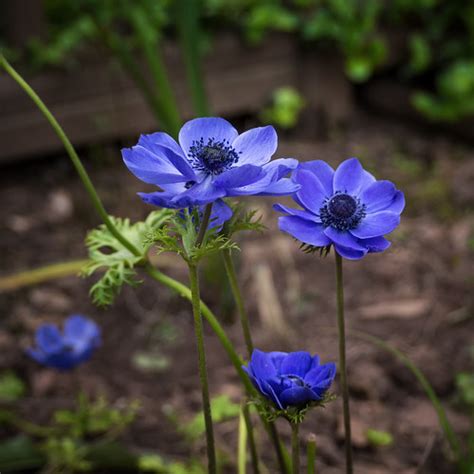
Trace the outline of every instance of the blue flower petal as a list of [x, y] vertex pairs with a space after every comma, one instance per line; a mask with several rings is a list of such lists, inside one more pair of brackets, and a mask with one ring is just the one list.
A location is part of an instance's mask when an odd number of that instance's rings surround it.
[[369, 253], [378, 253], [382, 252], [386, 250], [391, 246], [391, 242], [382, 236], [378, 236], [380, 237], [375, 237], [367, 239], [359, 239], [359, 242], [367, 248]]
[[280, 384], [275, 379], [271, 379], [267, 381], [263, 381], [263, 388], [262, 393], [272, 400], [280, 409], [284, 409], [285, 407], [280, 398], [281, 390]]
[[394, 198], [392, 202], [385, 210], [401, 214], [405, 207], [405, 198], [403, 192], [398, 190], [396, 193]]
[[279, 225], [279, 229], [284, 232], [287, 232], [298, 240], [304, 243], [318, 247], [328, 246], [332, 241], [323, 233], [324, 229], [322, 224], [318, 224], [296, 216], [284, 216], [278, 218]]
[[279, 212], [285, 213], [286, 214], [295, 216], [318, 223], [321, 223], [321, 219], [314, 214], [305, 210], [301, 210], [288, 207], [278, 203], [273, 205], [273, 209]]
[[350, 230], [353, 236], [363, 239], [385, 235], [393, 231], [400, 223], [400, 215], [396, 213], [388, 211], [382, 211], [377, 213], [367, 215], [355, 229]]
[[301, 189], [296, 194], [298, 201], [302, 203], [303, 207], [317, 215], [319, 215], [320, 210], [323, 205], [326, 198], [329, 197], [326, 193], [323, 186], [320, 181], [312, 172], [301, 169], [297, 169], [293, 176], [293, 180], [297, 183], [301, 185]]
[[189, 168], [191, 174], [185, 175], [179, 170], [171, 162], [166, 155], [175, 156], [172, 151], [166, 148], [162, 148], [163, 154], [159, 156], [152, 153], [148, 150], [141, 146], [136, 146], [130, 149], [123, 149], [122, 154], [123, 160], [130, 171], [138, 178], [147, 183], [159, 185], [160, 184], [183, 182], [194, 179], [195, 175], [191, 168]]
[[142, 134], [139, 139], [138, 144], [148, 149], [157, 155], [159, 149], [155, 147], [157, 145], [168, 148], [174, 152], [175, 154], [180, 155], [184, 158], [183, 151], [179, 145], [171, 136], [164, 132], [157, 132], [150, 134]]
[[86, 350], [91, 347], [98, 347], [100, 340], [100, 329], [94, 322], [80, 315], [71, 315], [66, 321], [64, 325], [64, 333], [63, 342], [68, 345], [72, 346], [77, 351], [81, 351]]
[[[269, 185], [262, 190], [259, 190], [252, 194], [263, 196], [283, 196], [291, 194], [299, 190], [300, 186], [287, 178], [283, 178]], [[256, 185], [249, 185], [249, 190], [252, 186], [257, 187], [259, 183], [254, 184]]]
[[226, 196], [226, 192], [224, 189], [216, 187], [213, 182], [212, 178], [209, 175], [204, 181], [195, 184], [184, 192], [172, 198], [171, 204], [174, 205], [178, 208], [191, 207], [197, 205], [201, 205], [213, 202], [217, 199]]
[[244, 164], [244, 165], [232, 168], [217, 176], [214, 180], [214, 185], [218, 187], [226, 189], [231, 188], [237, 188], [254, 183], [263, 177], [264, 173], [263, 169], [261, 167], [250, 164]]
[[365, 189], [360, 196], [362, 203], [365, 204], [367, 213], [374, 213], [388, 208], [393, 202], [397, 191], [393, 182], [381, 180], [383, 181], [377, 181]]
[[239, 164], [245, 164], [262, 165], [269, 162], [276, 150], [278, 145], [278, 139], [275, 129], [271, 126], [265, 126], [251, 129], [241, 134], [233, 141], [232, 145], [233, 147], [239, 155]]
[[58, 328], [51, 324], [45, 324], [38, 328], [36, 335], [36, 343], [39, 349], [45, 353], [45, 354], [49, 354], [62, 349], [63, 345], [62, 336]]
[[371, 174], [364, 170], [361, 164], [357, 158], [351, 158], [346, 160], [340, 164], [335, 172], [333, 184], [334, 192], [341, 192], [356, 196], [367, 187], [371, 185], [376, 180]]
[[284, 358], [281, 364], [280, 371], [281, 375], [296, 375], [303, 378], [310, 368], [312, 361], [312, 357], [308, 352], [302, 351], [298, 351], [289, 353], [286, 358]]
[[227, 222], [232, 217], [233, 213], [232, 208], [225, 203], [222, 199], [217, 199], [213, 204], [210, 222], [209, 229], [216, 229], [216, 232], [220, 230], [226, 221]]
[[284, 177], [297, 168], [299, 163], [298, 160], [291, 158], [279, 158], [271, 161], [263, 166], [263, 168], [272, 181], [279, 180]]
[[320, 399], [312, 390], [306, 387], [294, 386], [285, 390], [280, 393], [279, 398], [281, 403], [285, 408], [289, 406], [301, 406], [313, 401]]
[[188, 156], [190, 147], [196, 142], [203, 138], [205, 145], [209, 139], [213, 139], [217, 142], [228, 141], [231, 145], [238, 136], [237, 130], [226, 120], [218, 117], [206, 117], [204, 118], [197, 118], [189, 121], [184, 124], [179, 133], [179, 142], [186, 156]]
[[272, 351], [274, 352], [269, 352], [268, 355], [272, 362], [278, 374], [281, 374], [280, 370], [282, 362], [286, 357], [289, 353], [278, 351]]
[[324, 161], [320, 160], [314, 160], [300, 163], [299, 168], [303, 170], [307, 170], [313, 173], [319, 180], [327, 196], [331, 196], [333, 193], [333, 185], [334, 171], [332, 167]]
[[313, 356], [312, 361], [310, 368], [310, 370], [312, 370], [318, 368], [320, 364], [320, 357], [318, 355], [314, 355], [316, 356]]
[[313, 389], [317, 387], [329, 388], [336, 374], [336, 365], [333, 363], [327, 363], [309, 371], [304, 378], [304, 382], [310, 386]]
[[335, 250], [340, 256], [349, 260], [358, 260], [364, 257], [368, 252], [367, 250], [363, 251], [359, 250], [356, 250], [349, 248], [341, 246], [342, 245], [335, 244], [334, 246]]
[[366, 250], [366, 247], [355, 237], [347, 231], [340, 231], [332, 227], [328, 227], [324, 229], [325, 235], [334, 243], [347, 248], [355, 250], [364, 251]]
[[275, 377], [277, 374], [277, 372], [271, 358], [265, 352], [255, 349], [252, 354], [250, 364], [252, 372], [257, 379], [262, 380], [266, 380]]

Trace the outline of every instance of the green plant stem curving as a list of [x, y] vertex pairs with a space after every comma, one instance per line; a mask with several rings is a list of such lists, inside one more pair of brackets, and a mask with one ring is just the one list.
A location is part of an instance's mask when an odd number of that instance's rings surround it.
[[251, 460], [253, 471], [254, 474], [260, 474], [259, 462], [256, 443], [254, 433], [249, 407], [245, 402], [242, 407], [242, 412], [245, 422], [247, 432], [248, 442], [250, 450]]
[[291, 423], [292, 434], [291, 438], [292, 452], [292, 474], [300, 474], [300, 460], [299, 437], [299, 423]]
[[141, 255], [141, 252], [118, 231], [111, 221], [103, 205], [101, 200], [72, 144], [55, 118], [33, 89], [29, 85], [8, 62], [4, 56], [0, 52], [0, 65], [19, 85], [33, 101], [43, 114], [54, 130], [63, 144], [91, 200], [94, 207], [107, 228], [116, 239], [126, 248], [135, 255]]
[[207, 449], [208, 469], [208, 474], [216, 474], [217, 470], [214, 437], [212, 417], [210, 402], [209, 389], [206, 358], [202, 319], [198, 272], [196, 264], [188, 264], [192, 299], [192, 304], [194, 320], [194, 326], [198, 356], [198, 365], [202, 396], [202, 408], [204, 416], [206, 432]]
[[234, 299], [239, 313], [240, 320], [249, 358], [251, 357], [254, 348], [250, 329], [248, 315], [246, 311], [243, 299], [237, 279], [235, 268], [230, 249], [222, 250], [222, 252], [225, 268]]
[[316, 460], [316, 438], [314, 434], [310, 434], [308, 437], [307, 442], [307, 474], [316, 474], [316, 468], [315, 464]]
[[344, 307], [343, 274], [342, 257], [335, 251], [336, 267], [337, 304], [337, 319], [338, 329], [339, 351], [339, 367], [341, 387], [343, 398], [343, 413], [344, 419], [345, 441], [346, 473], [353, 474], [353, 467], [351, 433], [350, 406], [349, 403], [349, 392], [347, 379], [346, 358], [346, 341], [345, 330]]

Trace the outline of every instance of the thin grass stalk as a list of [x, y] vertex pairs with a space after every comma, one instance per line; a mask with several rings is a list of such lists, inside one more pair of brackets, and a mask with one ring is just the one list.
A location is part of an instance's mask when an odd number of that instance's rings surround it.
[[171, 134], [175, 137], [177, 137], [182, 123], [179, 112], [178, 106], [171, 87], [165, 65], [160, 51], [158, 47], [157, 34], [149, 23], [148, 19], [144, 12], [138, 9], [132, 9], [130, 13], [130, 20], [133, 27], [143, 53], [146, 59], [154, 80], [158, 95], [158, 99], [167, 118], [169, 125]]
[[244, 413], [244, 405], [242, 405], [240, 410], [239, 417], [238, 442], [238, 451], [237, 455], [238, 461], [237, 465], [238, 467], [238, 474], [246, 474], [247, 456], [247, 439], [248, 435], [247, 426]]
[[209, 109], [207, 97], [205, 89], [204, 78], [201, 67], [201, 56], [200, 51], [201, 41], [200, 20], [199, 15], [200, 11], [199, 4], [199, 0], [176, 0], [176, 23], [178, 27], [178, 31], [187, 74], [187, 79], [195, 112], [199, 116], [205, 116], [209, 115]]
[[316, 436], [313, 434], [309, 434], [307, 441], [307, 474], [316, 474], [316, 455], [317, 451], [316, 442]]

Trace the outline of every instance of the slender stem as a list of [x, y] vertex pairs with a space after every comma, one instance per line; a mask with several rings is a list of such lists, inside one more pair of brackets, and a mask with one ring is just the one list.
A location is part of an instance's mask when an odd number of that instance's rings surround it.
[[238, 282], [230, 249], [227, 249], [222, 251], [226, 273], [230, 284], [233, 295], [239, 314], [249, 359], [251, 356], [254, 348], [250, 329], [248, 315], [246, 311], [243, 299]]
[[300, 460], [299, 437], [299, 423], [291, 423], [292, 433], [291, 441], [292, 449], [292, 474], [300, 474]]
[[258, 456], [254, 433], [249, 407], [245, 402], [242, 407], [242, 411], [246, 426], [248, 438], [248, 442], [250, 450], [252, 466], [254, 474], [259, 474], [260, 472]]
[[198, 359], [199, 375], [202, 393], [202, 408], [204, 416], [206, 430], [208, 469], [208, 474], [216, 474], [216, 460], [212, 417], [211, 410], [210, 401], [208, 380], [205, 351], [200, 299], [199, 284], [197, 266], [193, 264], [188, 264], [192, 298], [192, 302], [194, 321], [194, 325], [198, 355]]
[[307, 474], [316, 474], [316, 467], [315, 463], [316, 459], [316, 453], [317, 449], [316, 444], [316, 437], [313, 433], [308, 436], [307, 443]]
[[341, 386], [343, 398], [343, 413], [344, 419], [345, 441], [346, 473], [353, 474], [352, 446], [349, 398], [349, 393], [347, 380], [346, 359], [346, 343], [345, 330], [344, 307], [343, 276], [342, 257], [335, 251], [336, 265], [337, 306], [338, 339], [339, 337], [339, 366]]
[[138, 41], [142, 49], [149, 66], [155, 82], [156, 87], [159, 92], [158, 100], [162, 106], [163, 112], [165, 112], [171, 128], [171, 135], [177, 137], [181, 124], [181, 120], [178, 108], [168, 77], [165, 66], [158, 47], [157, 35], [154, 29], [150, 24], [149, 20], [145, 12], [136, 8], [130, 10], [130, 19]]
[[54, 279], [76, 274], [85, 266], [88, 261], [83, 259], [66, 262], [62, 262], [48, 265], [35, 269], [19, 272], [9, 276], [0, 277], [0, 292], [19, 288], [25, 286], [33, 285]]
[[43, 114], [54, 130], [63, 144], [91, 200], [94, 207], [107, 228], [116, 239], [126, 248], [135, 255], [141, 255], [141, 253], [133, 244], [123, 237], [113, 224], [103, 205], [101, 200], [72, 144], [55, 118], [33, 89], [29, 85], [8, 62], [2, 54], [0, 54], [0, 65], [19, 85], [33, 101]]
[[247, 429], [247, 425], [244, 414], [244, 410], [245, 404], [242, 404], [239, 416], [238, 455], [238, 474], [246, 474], [247, 454], [247, 437], [248, 433]]
[[206, 205], [201, 222], [196, 241], [196, 247], [199, 247], [202, 243], [204, 239], [209, 223], [212, 211], [212, 209], [213, 203], [210, 203]]
[[289, 457], [288, 452], [283, 446], [280, 440], [278, 432], [276, 426], [274, 422], [269, 422], [267, 426], [268, 426], [268, 432], [275, 449], [277, 456], [280, 472], [284, 474], [290, 473], [291, 469], [290, 461]]
[[209, 110], [201, 66], [200, 63], [201, 56], [200, 52], [201, 34], [199, 22], [199, 0], [176, 0], [176, 23], [178, 27], [178, 31], [185, 62], [188, 82], [195, 111], [198, 116], [205, 116], [209, 114]]

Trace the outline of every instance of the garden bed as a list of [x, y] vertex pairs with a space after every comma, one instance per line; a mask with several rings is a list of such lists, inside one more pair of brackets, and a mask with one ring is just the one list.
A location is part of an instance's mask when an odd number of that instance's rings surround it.
[[[394, 247], [383, 256], [373, 254], [357, 264], [346, 263], [346, 293], [348, 326], [375, 334], [407, 352], [424, 371], [448, 409], [448, 415], [458, 433], [465, 436], [470, 425], [467, 415], [456, 405], [455, 375], [472, 367], [469, 352], [474, 328], [472, 292], [472, 218], [466, 211], [473, 206], [474, 151], [447, 140], [422, 134], [402, 125], [369, 117], [359, 110], [345, 129], [329, 129], [330, 140], [303, 139], [298, 133], [290, 134], [281, 143], [277, 154], [305, 160], [323, 158], [333, 165], [354, 154], [380, 176], [387, 176], [406, 192], [408, 205], [400, 228], [391, 237]], [[192, 318], [188, 304], [148, 280], [137, 291], [125, 289], [114, 306], [106, 311], [96, 309], [86, 296], [91, 282], [72, 277], [0, 295], [0, 354], [0, 368], [12, 368], [27, 380], [28, 396], [19, 405], [25, 418], [44, 423], [58, 407], [71, 406], [80, 389], [91, 396], [106, 394], [111, 401], [139, 399], [144, 408], [123, 441], [132, 449], [156, 450], [169, 457], [181, 459], [204, 452], [200, 441], [192, 447], [183, 441], [172, 421], [164, 415], [172, 410], [188, 421], [201, 405], [194, 353]], [[333, 259], [304, 255], [291, 238], [276, 231], [276, 215], [271, 209], [271, 201], [248, 201], [249, 208], [256, 204], [270, 230], [260, 236], [242, 237], [239, 276], [246, 294], [252, 295], [248, 303], [256, 345], [265, 350], [293, 350], [297, 347], [320, 353], [323, 360], [337, 360]], [[433, 408], [411, 373], [389, 355], [352, 337], [349, 342], [349, 377], [352, 393], [353, 423], [356, 472], [361, 474], [394, 473], [454, 474]], [[4, 272], [13, 272], [60, 260], [86, 257], [83, 242], [86, 231], [98, 222], [66, 157], [5, 168], [1, 178], [0, 196], [3, 214], [0, 245]], [[104, 344], [90, 363], [67, 375], [38, 367], [22, 353], [31, 342], [33, 331], [42, 321], [60, 321], [73, 311], [89, 315], [102, 325]], [[118, 148], [110, 147], [104, 154], [85, 161], [111, 214], [141, 219], [150, 210], [134, 194], [145, 187], [123, 167]], [[320, 473], [335, 474], [343, 471], [343, 440], [341, 403], [339, 399], [323, 410], [315, 410], [305, 423], [304, 433], [316, 432]], [[207, 331], [211, 394], [226, 394], [238, 402], [242, 395], [236, 376], [216, 338]], [[134, 355], [154, 349], [163, 359], [163, 368], [153, 373], [141, 371], [133, 362]], [[204, 274], [203, 298], [222, 315], [220, 297], [226, 289]], [[235, 420], [217, 426], [219, 447], [231, 450], [237, 445]], [[366, 434], [368, 428], [386, 431], [394, 436], [393, 446], [378, 448], [369, 443]], [[180, 263], [165, 255], [155, 261], [184, 282], [187, 273]], [[245, 351], [238, 325], [228, 321], [227, 328], [242, 355]], [[284, 82], [294, 77], [287, 68], [273, 75]], [[126, 128], [126, 135], [147, 129], [141, 121], [136, 128]], [[67, 130], [74, 133], [58, 105], [56, 109]], [[39, 114], [36, 120], [37, 138], [41, 138]], [[262, 433], [260, 447], [263, 453], [266, 440]], [[42, 152], [52, 150], [44, 140]], [[280, 427], [287, 438], [288, 428], [282, 423]], [[232, 320], [232, 310], [226, 310], [227, 319]], [[241, 122], [239, 129], [255, 124]], [[263, 456], [270, 466], [273, 459]], [[125, 129], [112, 129], [119, 135]]]

